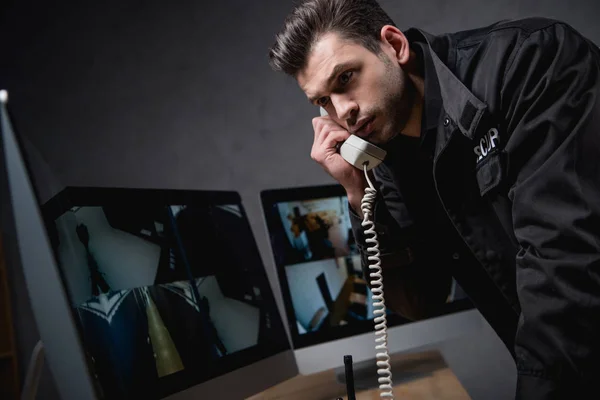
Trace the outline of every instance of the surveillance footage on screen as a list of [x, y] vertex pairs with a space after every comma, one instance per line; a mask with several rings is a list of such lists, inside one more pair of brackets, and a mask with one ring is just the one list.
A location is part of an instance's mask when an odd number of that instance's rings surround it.
[[274, 335], [284, 335], [281, 322], [274, 308], [266, 305], [263, 295], [271, 292], [265, 279], [257, 279], [264, 271], [259, 259], [252, 253], [254, 242], [239, 205], [220, 205], [201, 207], [176, 205], [152, 207], [112, 206], [72, 206], [55, 219], [48, 229], [67, 292], [76, 317], [89, 364], [101, 393], [107, 398], [153, 397], [158, 393], [166, 394], [209, 379], [240, 364], [251, 350], [272, 345]]
[[[355, 242], [350, 221], [347, 197], [342, 196], [305, 200], [277, 202], [269, 212], [271, 237], [277, 263], [284, 270], [286, 284], [295, 319], [294, 323], [299, 335], [319, 333], [331, 333], [333, 328], [356, 325], [373, 319], [372, 294], [368, 284], [369, 276], [365, 276], [361, 261], [361, 257]], [[448, 297], [448, 303], [465, 298], [464, 293], [454, 281]]]

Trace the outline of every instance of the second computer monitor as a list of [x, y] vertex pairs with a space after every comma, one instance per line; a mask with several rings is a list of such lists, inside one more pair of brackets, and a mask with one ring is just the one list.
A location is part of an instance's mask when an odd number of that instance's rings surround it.
[[[340, 185], [319, 186], [266, 190], [260, 194], [273, 255], [277, 270], [299, 369], [303, 373], [309, 373], [341, 365], [343, 354], [353, 354], [357, 360], [374, 357], [374, 318], [371, 298], [372, 294], [361, 266], [361, 258], [352, 233], [346, 194]], [[481, 326], [481, 318], [472, 311], [473, 305], [454, 281], [445, 306], [437, 317], [424, 322], [413, 323], [399, 315], [388, 311], [387, 319], [389, 330], [388, 347], [392, 351], [424, 346]]]

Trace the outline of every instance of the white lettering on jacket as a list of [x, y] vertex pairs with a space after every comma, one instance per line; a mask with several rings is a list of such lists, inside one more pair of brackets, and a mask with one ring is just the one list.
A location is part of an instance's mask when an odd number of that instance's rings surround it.
[[479, 141], [479, 143], [472, 149], [477, 157], [476, 161], [479, 162], [485, 158], [492, 150], [496, 148], [499, 142], [499, 131], [495, 128], [490, 128], [486, 133]]

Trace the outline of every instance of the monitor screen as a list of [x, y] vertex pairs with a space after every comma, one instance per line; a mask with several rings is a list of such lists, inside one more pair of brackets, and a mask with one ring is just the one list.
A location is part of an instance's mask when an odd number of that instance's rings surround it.
[[59, 268], [99, 397], [108, 399], [161, 398], [286, 350], [290, 347], [253, 235], [238, 194], [234, 192], [219, 192], [86, 188], [69, 188], [42, 206], [42, 211]]
[[[261, 193], [264, 212], [275, 262], [279, 276], [289, 322], [295, 347], [300, 348], [373, 330], [373, 308], [371, 298], [372, 294], [361, 266], [361, 258], [353, 237], [346, 194], [339, 184], [313, 187], [268, 190]], [[472, 308], [470, 301], [454, 281], [447, 299], [447, 307], [441, 312], [446, 313]], [[388, 327], [410, 322], [404, 318], [388, 311]]]

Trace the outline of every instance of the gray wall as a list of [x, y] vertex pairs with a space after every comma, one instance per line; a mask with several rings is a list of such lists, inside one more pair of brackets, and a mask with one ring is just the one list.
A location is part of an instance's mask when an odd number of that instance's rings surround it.
[[[216, 1], [144, 2], [140, 1], [74, 2], [59, 4], [20, 2], [3, 2], [0, 24], [0, 86], [9, 90], [11, 110], [17, 130], [28, 137], [41, 154], [40, 165], [45, 161], [61, 183], [67, 185], [117, 186], [162, 188], [239, 190], [243, 198], [273, 284], [277, 288], [259, 203], [259, 191], [266, 188], [332, 183], [331, 179], [308, 158], [312, 141], [311, 119], [316, 113], [290, 78], [271, 72], [267, 63], [267, 49], [293, 2], [277, 0], [224, 0]], [[596, 19], [600, 12], [600, 3], [592, 0], [518, 1], [440, 0], [400, 1], [385, 0], [381, 3], [402, 29], [415, 25], [434, 33], [471, 28], [507, 18], [539, 15], [564, 19], [599, 44], [600, 28]], [[24, 364], [38, 336], [25, 293], [24, 283], [14, 250], [9, 252], [19, 350]], [[49, 380], [45, 380], [45, 398], [54, 398]], [[5, 227], [10, 225], [4, 197], [2, 214]], [[52, 185], [45, 188], [46, 197], [52, 195]], [[8, 245], [14, 247], [13, 238], [7, 237]]]

